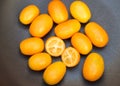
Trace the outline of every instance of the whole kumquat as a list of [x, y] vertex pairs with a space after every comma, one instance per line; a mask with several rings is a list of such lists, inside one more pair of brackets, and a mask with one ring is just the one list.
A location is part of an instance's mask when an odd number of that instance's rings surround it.
[[50, 85], [54, 85], [58, 83], [63, 79], [66, 72], [66, 67], [64, 63], [60, 61], [56, 61], [58, 62], [55, 62], [48, 66], [46, 70], [45, 70], [43, 74], [43, 78], [46, 83]]
[[69, 20], [59, 24], [56, 26], [54, 31], [56, 35], [57, 36], [61, 38], [62, 39], [66, 39], [70, 38], [73, 34], [77, 32], [81, 29], [81, 25], [78, 20], [74, 19], [69, 19]]
[[28, 61], [28, 65], [30, 69], [36, 71], [40, 71], [44, 69], [52, 63], [52, 59], [50, 55], [49, 54], [44, 52], [45, 53], [38, 53], [31, 56]]
[[99, 79], [100, 77], [101, 79], [102, 74], [103, 76], [104, 68], [104, 60], [102, 56], [100, 54], [96, 53], [90, 53], [85, 60], [83, 67], [83, 76], [86, 80], [91, 81], [95, 81]]
[[27, 55], [32, 55], [43, 51], [44, 49], [44, 42], [41, 38], [33, 37], [29, 37], [31, 38], [27, 38], [20, 42], [20, 50], [22, 54]]
[[106, 46], [109, 40], [109, 37], [107, 33], [104, 28], [97, 23], [95, 22], [89, 22], [85, 27], [85, 32], [86, 34], [90, 39], [94, 46], [95, 45], [97, 47], [102, 47]]
[[92, 44], [88, 37], [84, 34], [80, 32], [76, 33], [72, 36], [71, 41], [71, 43], [75, 49], [76, 48], [79, 52], [79, 53], [85, 55], [89, 53], [92, 49]]
[[70, 12], [72, 16], [76, 19], [78, 19], [81, 23], [85, 23], [89, 21], [87, 20], [90, 20], [91, 16], [91, 12], [89, 8], [86, 3], [83, 2], [83, 1], [75, 0], [77, 1], [73, 1], [70, 6]]
[[66, 7], [64, 3], [60, 0], [50, 0], [49, 4], [48, 5], [48, 12], [52, 18], [54, 22], [58, 24], [59, 23], [66, 21], [68, 18], [68, 12]]
[[22, 9], [21, 13], [20, 11], [19, 19], [21, 23], [26, 25], [31, 23], [40, 13], [40, 10], [36, 5], [32, 4], [30, 5], [29, 5]]
[[29, 31], [32, 36], [39, 37], [43, 37], [51, 30], [53, 25], [53, 21], [51, 17], [47, 14], [42, 14], [40, 15], [34, 19], [34, 20], [31, 24], [29, 30]]

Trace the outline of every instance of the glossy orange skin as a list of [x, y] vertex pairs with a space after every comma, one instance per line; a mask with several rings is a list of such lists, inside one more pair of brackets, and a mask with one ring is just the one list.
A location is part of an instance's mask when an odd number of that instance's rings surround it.
[[71, 41], [72, 46], [78, 50], [80, 54], [86, 55], [87, 54], [92, 50], [92, 44], [88, 37], [82, 33], [78, 32], [79, 33], [76, 33], [72, 36]]
[[51, 30], [53, 25], [53, 21], [51, 17], [47, 14], [42, 14], [37, 17], [35, 19], [31, 24], [29, 30], [29, 31], [32, 36], [39, 37], [43, 37]]
[[68, 12], [66, 7], [64, 3], [60, 0], [51, 0], [48, 5], [48, 12], [52, 18], [54, 22], [58, 24], [59, 23], [66, 21], [68, 18]]
[[89, 22], [85, 27], [85, 32], [86, 34], [90, 39], [94, 46], [95, 45], [97, 47], [103, 47], [107, 45], [109, 40], [109, 37], [107, 33], [104, 28], [97, 23], [95, 22]]
[[95, 81], [102, 77], [102, 76], [104, 72], [104, 60], [102, 56], [100, 54], [96, 53], [90, 53], [85, 60], [83, 67], [83, 76], [86, 80], [91, 81]]
[[31, 38], [27, 38], [21, 41], [20, 44], [20, 50], [22, 54], [27, 55], [31, 55], [42, 52], [44, 49], [44, 42], [41, 38], [33, 37], [29, 37]]
[[32, 4], [30, 5], [29, 5], [22, 9], [21, 13], [20, 11], [19, 19], [21, 23], [26, 25], [31, 23], [40, 13], [40, 10], [36, 5]]
[[73, 34], [77, 32], [81, 29], [81, 25], [78, 20], [74, 19], [71, 19], [66, 21], [62, 23], [61, 23], [56, 26], [54, 31], [56, 35], [57, 36], [61, 38], [62, 39], [66, 39], [70, 38]]
[[46, 68], [48, 67], [46, 66], [48, 66], [52, 63], [52, 59], [50, 55], [49, 54], [44, 52], [45, 53], [38, 53], [31, 56], [28, 60], [28, 67], [32, 70], [36, 71], [40, 71]]
[[73, 17], [78, 20], [82, 23], [85, 23], [89, 21], [91, 17], [91, 12], [87, 4], [82, 1], [76, 0], [77, 1], [73, 1], [70, 6], [70, 12]]
[[46, 83], [50, 85], [54, 85], [59, 83], [63, 78], [66, 72], [66, 67], [64, 63], [60, 61], [57, 61], [48, 66], [46, 70], [45, 70], [43, 74], [43, 78]]

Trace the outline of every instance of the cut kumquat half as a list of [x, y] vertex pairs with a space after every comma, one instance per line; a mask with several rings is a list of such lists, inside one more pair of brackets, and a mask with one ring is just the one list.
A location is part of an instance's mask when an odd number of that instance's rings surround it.
[[60, 56], [63, 52], [65, 48], [65, 44], [63, 40], [58, 37], [54, 36], [53, 36], [49, 38], [48, 38], [45, 44], [45, 48], [48, 53], [52, 56], [56, 56], [54, 57]]
[[73, 67], [77, 65], [78, 65], [78, 64], [80, 61], [80, 55], [78, 51], [74, 48], [73, 47], [70, 47], [66, 48], [62, 54], [62, 60], [67, 67]]

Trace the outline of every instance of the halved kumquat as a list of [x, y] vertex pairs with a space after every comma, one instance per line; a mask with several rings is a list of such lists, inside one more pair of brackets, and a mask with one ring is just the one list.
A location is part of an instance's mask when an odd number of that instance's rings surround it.
[[77, 65], [78, 65], [78, 64], [80, 61], [80, 55], [78, 51], [74, 48], [73, 47], [69, 47], [65, 49], [62, 55], [62, 60], [65, 64], [67, 67], [73, 67]]
[[65, 48], [65, 44], [63, 40], [58, 37], [54, 36], [53, 36], [49, 38], [48, 38], [45, 44], [45, 48], [47, 52], [51, 55], [56, 57], [61, 55], [63, 52]]

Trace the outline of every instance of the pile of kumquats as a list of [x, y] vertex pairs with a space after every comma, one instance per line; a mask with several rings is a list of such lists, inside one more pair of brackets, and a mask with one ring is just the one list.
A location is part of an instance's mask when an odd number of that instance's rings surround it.
[[[85, 59], [82, 71], [83, 77], [87, 80], [92, 82], [97, 80], [103, 75], [104, 71], [104, 60], [102, 56], [98, 53], [92, 51], [93, 46], [100, 48], [104, 47], [108, 44], [109, 38], [107, 33], [103, 27], [97, 23], [93, 21], [89, 21], [91, 18], [91, 12], [87, 4], [84, 2], [80, 0], [75, 0], [71, 3], [69, 9], [71, 17], [72, 15], [72, 19], [68, 19], [68, 11], [65, 4], [62, 0], [50, 0], [48, 4], [48, 13], [44, 14], [41, 13], [40, 8], [33, 4], [27, 5], [29, 6], [24, 7], [20, 13], [19, 18], [20, 22], [25, 25], [30, 25], [29, 30], [31, 37], [25, 39], [20, 42], [20, 50], [22, 54], [30, 56], [28, 60], [28, 66], [31, 70], [35, 71], [39, 71], [44, 70], [43, 76], [43, 80], [49, 85], [53, 85], [57, 84], [63, 79], [66, 72], [66, 68], [70, 67], [74, 67], [80, 63], [81, 54], [82, 55], [86, 55], [86, 59]], [[55, 35], [50, 37], [45, 41], [43, 39], [45, 35], [49, 33], [51, 29], [55, 29], [54, 30]], [[72, 46], [66, 47], [64, 40], [66, 39], [70, 39], [71, 45]], [[84, 30], [85, 33], [80, 32], [81, 26], [84, 22], [85, 25]], [[52, 58], [53, 60], [55, 58], [61, 58], [61, 60], [59, 61], [52, 62]], [[54, 23], [55, 24], [57, 25], [53, 28]]]

